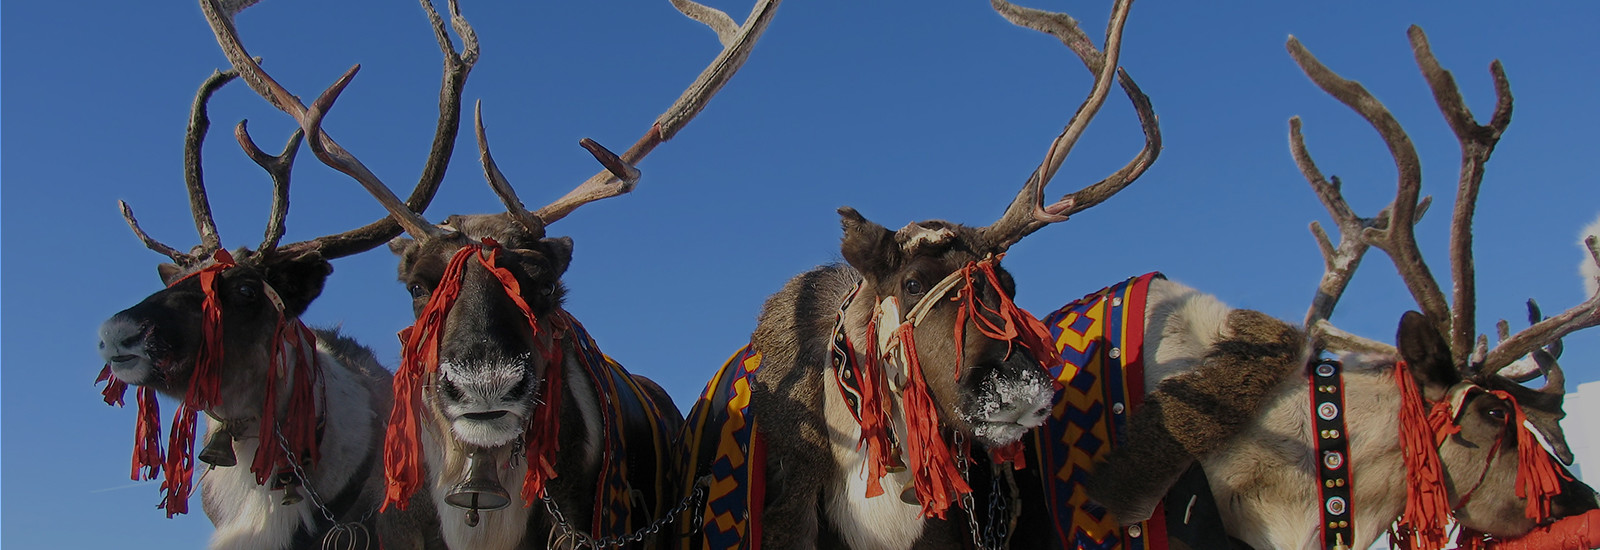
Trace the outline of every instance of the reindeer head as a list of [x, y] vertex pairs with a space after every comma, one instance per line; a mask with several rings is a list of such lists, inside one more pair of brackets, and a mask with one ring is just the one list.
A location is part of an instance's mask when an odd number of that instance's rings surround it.
[[[244, 49], [229, 13], [218, 2], [204, 1], [201, 7], [216, 37], [236, 69], [212, 75], [197, 93], [185, 146], [185, 171], [192, 211], [203, 243], [186, 255], [148, 237], [138, 225], [126, 203], [122, 205], [124, 217], [145, 246], [174, 259], [158, 267], [167, 288], [109, 319], [101, 327], [100, 348], [114, 377], [135, 385], [149, 384], [167, 394], [180, 395], [188, 385], [196, 357], [200, 356], [207, 324], [221, 323], [221, 348], [207, 351], [227, 356], [230, 368], [223, 376], [257, 381], [266, 368], [274, 328], [280, 320], [297, 318], [320, 293], [332, 268], [328, 260], [370, 250], [399, 234], [401, 227], [387, 217], [348, 232], [278, 247], [287, 213], [289, 176], [304, 132], [297, 129], [280, 156], [267, 155], [251, 139], [244, 121], [234, 131], [241, 148], [275, 180], [272, 216], [263, 242], [255, 251], [240, 249], [219, 264], [221, 246], [201, 177], [201, 146], [209, 126], [205, 105], [216, 90], [240, 75], [267, 100], [304, 122], [306, 109], [264, 73]], [[442, 33], [439, 43], [447, 61], [439, 124], [434, 139], [436, 147], [408, 203], [419, 210], [428, 204], [442, 179], [459, 123], [461, 86], [476, 54], [476, 43], [469, 43], [468, 55], [458, 56]], [[319, 132], [313, 139], [313, 149], [338, 148], [329, 137]], [[218, 320], [205, 320], [209, 306], [219, 314]], [[438, 15], [428, 6], [430, 17], [440, 26]], [[457, 13], [458, 28], [470, 29]]]
[[[438, 328], [438, 372], [425, 391], [436, 412], [458, 440], [477, 446], [497, 447], [519, 437], [538, 404], [538, 391], [552, 365], [560, 343], [556, 337], [562, 328], [556, 314], [566, 293], [560, 279], [571, 261], [573, 244], [570, 238], [543, 238], [502, 215], [450, 216], [437, 236], [415, 239], [399, 238], [390, 243], [391, 250], [400, 257], [399, 274], [413, 300], [413, 310], [420, 319], [442, 285], [457, 296]], [[510, 276], [513, 286], [500, 278]]]
[[[895, 232], [869, 220], [850, 207], [840, 208], [844, 235], [841, 247], [844, 259], [864, 277], [861, 295], [875, 299], [873, 318], [880, 351], [891, 345], [904, 345], [902, 361], [917, 363], [940, 421], [990, 447], [1008, 446], [1045, 419], [1054, 394], [1053, 382], [1044, 368], [1057, 356], [1037, 320], [1014, 306], [1015, 284], [1010, 274], [998, 264], [1009, 247], [1040, 228], [1100, 203], [1138, 179], [1160, 152], [1160, 133], [1150, 101], [1117, 65], [1128, 2], [1115, 2], [1102, 53], [1068, 15], [1020, 8], [1002, 0], [995, 0], [992, 7], [1013, 23], [1051, 33], [1071, 48], [1096, 78], [1086, 100], [1051, 145], [1044, 160], [1025, 183], [1000, 219], [987, 227], [971, 227], [940, 220], [914, 222]], [[1113, 80], [1118, 80], [1136, 109], [1146, 136], [1146, 146], [1127, 166], [1101, 181], [1045, 206], [1043, 191], [1106, 98]], [[895, 385], [908, 374], [890, 372], [889, 383]], [[891, 335], [891, 330], [909, 333], [910, 337]]]
[[[1306, 319], [1312, 351], [1331, 349], [1378, 352], [1378, 356], [1399, 357], [1411, 371], [1422, 402], [1450, 420], [1437, 453], [1446, 480], [1436, 508], [1448, 510], [1466, 530], [1501, 538], [1523, 536], [1537, 525], [1596, 508], [1595, 491], [1566, 474], [1554, 460], [1570, 464], [1573, 458], [1560, 427], [1565, 381], [1556, 362], [1562, 336], [1600, 323], [1600, 294], [1548, 320], [1529, 302], [1531, 327], [1513, 335], [1504, 321], [1499, 322], [1500, 343], [1491, 349], [1486, 336], [1477, 334], [1471, 228], [1484, 166], [1510, 120], [1512, 103], [1508, 82], [1498, 60], [1489, 66], [1498, 100], [1489, 123], [1478, 125], [1450, 74], [1439, 65], [1421, 29], [1413, 25], [1408, 32], [1415, 57], [1463, 151], [1450, 241], [1453, 300], [1449, 303], [1422, 258], [1413, 230], [1431, 201], [1420, 197], [1421, 168], [1414, 146], [1392, 114], [1358, 83], [1342, 78], [1320, 62], [1293, 37], [1287, 44], [1291, 55], [1316, 85], [1362, 115], [1381, 134], [1400, 174], [1394, 201], [1372, 218], [1359, 218], [1342, 197], [1339, 180], [1323, 178], [1304, 145], [1299, 118], [1290, 119], [1291, 150], [1299, 167], [1341, 229], [1337, 247], [1316, 222], [1311, 227], [1326, 260], [1326, 271]], [[1327, 321], [1363, 254], [1373, 246], [1390, 256], [1421, 310], [1402, 317], [1396, 348], [1344, 334]], [[1421, 546], [1444, 544], [1444, 518], [1415, 511], [1426, 506], [1408, 504], [1400, 530]], [[1408, 473], [1410, 495], [1439, 494]], [[1536, 390], [1520, 385], [1543, 373], [1546, 387]], [[1600, 252], [1590, 240], [1590, 260], [1600, 267]]]

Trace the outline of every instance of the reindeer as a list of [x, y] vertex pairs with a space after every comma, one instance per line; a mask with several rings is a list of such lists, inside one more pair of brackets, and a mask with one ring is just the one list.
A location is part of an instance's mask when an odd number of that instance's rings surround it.
[[[686, 547], [843, 548], [958, 548], [978, 541], [973, 490], [988, 467], [968, 469], [969, 460], [987, 466], [989, 452], [1002, 461], [1018, 457], [1020, 439], [1047, 416], [1055, 388], [1045, 369], [1055, 356], [1044, 326], [1012, 302], [1016, 286], [1000, 262], [1009, 247], [1036, 230], [1105, 201], [1140, 177], [1160, 152], [1160, 132], [1149, 100], [1117, 65], [1128, 2], [1118, 1], [1113, 8], [1103, 52], [1095, 48], [1068, 16], [1022, 9], [997, 0], [995, 9], [1019, 25], [1058, 34], [1070, 26], [1078, 40], [1059, 35], [1096, 77], [1091, 92], [999, 220], [981, 228], [938, 220], [914, 222], [894, 232], [848, 207], [841, 208], [843, 264], [826, 265], [797, 276], [766, 301], [750, 343], [716, 375], [690, 415], [685, 436], [694, 476], [712, 476], [712, 501], [685, 517], [682, 536]], [[1115, 174], [1046, 206], [1042, 192], [1107, 96], [1115, 78], [1136, 108], [1147, 141], [1137, 157]], [[961, 520], [946, 516], [959, 505]]]
[[[274, 179], [272, 212], [262, 244], [256, 249], [222, 250], [201, 176], [201, 145], [210, 126], [205, 107], [212, 93], [241, 74], [255, 87], [259, 80], [251, 71], [228, 70], [209, 77], [196, 96], [185, 145], [185, 172], [192, 212], [202, 243], [184, 254], [147, 236], [125, 203], [119, 203], [127, 223], [146, 246], [173, 259], [157, 269], [167, 287], [106, 321], [100, 329], [100, 351], [108, 364], [100, 379], [108, 382], [105, 400], [119, 404], [128, 384], [138, 386], [139, 415], [134, 478], [165, 476], [163, 505], [169, 516], [185, 512], [192, 485], [194, 424], [198, 412], [208, 415], [208, 443], [198, 457], [209, 466], [202, 491], [203, 508], [216, 527], [212, 548], [297, 548], [325, 544], [356, 548], [377, 546], [373, 534], [388, 548], [442, 548], [436, 519], [424, 498], [411, 511], [378, 514], [383, 492], [380, 450], [392, 401], [391, 375], [365, 347], [331, 329], [309, 329], [298, 319], [322, 290], [332, 268], [329, 261], [375, 248], [400, 233], [400, 226], [387, 218], [347, 232], [280, 246], [287, 210], [290, 172], [304, 134], [297, 130], [279, 156], [258, 149], [242, 121], [234, 132], [243, 150]], [[467, 49], [457, 55], [436, 10], [423, 0], [446, 61], [434, 147], [406, 207], [425, 209], [442, 180], [459, 126], [461, 87], [478, 54], [470, 27], [451, 2], [452, 20]], [[239, 43], [232, 19], [215, 0], [201, 1], [202, 11], [232, 62], [254, 64]], [[181, 399], [164, 456], [161, 449], [156, 392]]]
[[[367, 348], [331, 329], [308, 329], [298, 318], [322, 290], [332, 270], [330, 260], [370, 250], [397, 235], [401, 228], [387, 218], [348, 232], [281, 246], [287, 209], [290, 172], [304, 134], [297, 130], [279, 156], [269, 155], [256, 146], [242, 121], [234, 132], [241, 146], [274, 180], [272, 212], [263, 243], [256, 249], [223, 250], [201, 177], [201, 147], [210, 124], [205, 107], [214, 92], [240, 75], [231, 70], [211, 75], [196, 94], [185, 144], [185, 179], [201, 244], [185, 254], [146, 235], [125, 203], [119, 203], [126, 221], [145, 246], [173, 259], [157, 267], [166, 288], [110, 318], [100, 327], [100, 352], [108, 363], [102, 374], [107, 402], [120, 404], [127, 385], [136, 385], [140, 412], [133, 477], [165, 477], [163, 506], [169, 516], [186, 512], [193, 481], [194, 422], [199, 411], [208, 415], [208, 442], [198, 458], [210, 465], [202, 491], [203, 508], [217, 529], [211, 541], [212, 548], [285, 548], [327, 544], [375, 548], [374, 534], [389, 548], [440, 547], [437, 523], [424, 502], [412, 511], [377, 515], [382, 496], [380, 450], [386, 424], [380, 414], [392, 405], [391, 376]], [[443, 34], [439, 37], [448, 65], [434, 150], [408, 204], [423, 209], [440, 184], [459, 123], [459, 91], [476, 53], [458, 57]], [[164, 455], [161, 448], [156, 392], [181, 400]], [[201, 3], [220, 39], [235, 36], [231, 20], [221, 18], [215, 3]], [[422, 2], [437, 28], [443, 24], [428, 2]], [[457, 13], [458, 29], [469, 28]]]
[[[1128, 444], [1103, 458], [1089, 483], [1089, 494], [1125, 524], [1147, 519], [1183, 465], [1198, 461], [1228, 535], [1254, 548], [1367, 548], [1398, 519], [1391, 538], [1403, 548], [1442, 548], [1448, 541], [1445, 525], [1451, 518], [1461, 527], [1456, 543], [1469, 548], [1491, 547], [1509, 540], [1538, 547], [1587, 548], [1600, 543], [1592, 527], [1600, 518], [1593, 489], [1576, 480], [1554, 461], [1573, 462], [1560, 427], [1565, 381], [1557, 361], [1562, 336], [1600, 323], [1600, 294], [1548, 320], [1530, 301], [1530, 327], [1513, 335], [1504, 321], [1499, 322], [1500, 343], [1491, 350], [1485, 336], [1475, 336], [1475, 299], [1471, 227], [1484, 165], [1509, 122], [1512, 104], [1507, 80], [1498, 60], [1490, 66], [1498, 101], [1489, 124], [1480, 125], [1466, 106], [1450, 73], [1438, 64], [1420, 27], [1408, 30], [1413, 53], [1463, 151], [1450, 243], [1453, 298], [1449, 305], [1416, 246], [1414, 227], [1431, 201], [1420, 197], [1420, 160], [1406, 134], [1386, 108], [1357, 83], [1336, 75], [1291, 36], [1288, 52], [1316, 85], [1362, 115], [1387, 143], [1400, 175], [1394, 201], [1372, 218], [1358, 217], [1343, 198], [1338, 178], [1326, 179], [1308, 154], [1298, 117], [1290, 119], [1291, 153], [1305, 176], [1340, 228], [1337, 246], [1315, 221], [1311, 226], [1327, 266], [1305, 321], [1295, 364], [1305, 370], [1268, 389], [1253, 414], [1242, 422], [1238, 413], [1215, 419], [1232, 396], [1223, 389], [1245, 378], [1226, 371], [1240, 363], [1218, 358], [1219, 328], [1239, 313], [1210, 297], [1171, 283], [1151, 282], [1148, 309], [1163, 313], [1145, 328], [1148, 402], [1130, 421]], [[1345, 333], [1327, 322], [1361, 259], [1371, 246], [1390, 256], [1422, 311], [1403, 314], [1393, 347]], [[1600, 252], [1590, 236], [1586, 264], [1600, 267]], [[1261, 346], [1269, 342], [1249, 335], [1230, 346]], [[1547, 382], [1539, 390], [1520, 385], [1542, 374]], [[1218, 426], [1240, 425], [1235, 434], [1216, 434]], [[1325, 353], [1339, 353], [1339, 360], [1319, 360]]]
[[[444, 538], [450, 547], [482, 549], [586, 546], [651, 547], [656, 533], [686, 505], [676, 503], [674, 439], [683, 417], [664, 390], [647, 378], [630, 374], [600, 351], [578, 321], [561, 308], [566, 292], [560, 278], [572, 260], [572, 239], [546, 237], [546, 228], [585, 204], [632, 191], [641, 175], [635, 165], [689, 122], [741, 66], [775, 14], [778, 0], [760, 0], [742, 27], [720, 11], [685, 0], [673, 0], [679, 11], [713, 28], [725, 49], [638, 141], [620, 157], [587, 138], [580, 143], [607, 167], [557, 201], [533, 212], [527, 211], [490, 153], [480, 105], [475, 119], [485, 178], [507, 208], [502, 214], [452, 216], [437, 227], [404, 205], [349, 152], [312, 144], [320, 159], [353, 177], [382, 203], [410, 236], [389, 243], [399, 260], [399, 277], [411, 294], [418, 321], [403, 333], [403, 364], [395, 380], [395, 399], [385, 453], [389, 505], [403, 508], [420, 497], [441, 512], [455, 507], [466, 511], [439, 516]], [[353, 74], [351, 70], [298, 117], [309, 139], [322, 135], [319, 122]], [[504, 489], [509, 484], [521, 486], [518, 502]], [[287, 91], [273, 87], [276, 97], [290, 97]]]

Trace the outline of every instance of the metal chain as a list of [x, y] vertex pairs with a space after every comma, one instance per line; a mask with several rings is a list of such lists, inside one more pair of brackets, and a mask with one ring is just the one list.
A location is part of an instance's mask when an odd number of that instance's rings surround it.
[[[974, 512], [975, 506], [974, 500], [970, 491], [960, 495], [960, 505], [966, 515], [970, 534], [974, 545], [979, 550], [987, 550], [992, 547], [985, 544], [982, 530], [979, 525]], [[969, 479], [967, 447], [966, 448], [964, 435], [959, 431], [953, 431], [953, 441], [956, 452], [955, 459], [958, 471], [964, 482]]]
[[302, 468], [298, 459], [290, 448], [286, 438], [275, 425], [274, 431], [280, 447], [288, 458], [288, 462], [294, 473], [301, 482], [300, 486], [305, 489], [314, 507], [327, 521], [335, 524], [323, 538], [323, 549], [337, 548], [336, 543], [347, 537], [350, 542], [344, 547], [354, 549], [359, 541], [363, 548], [370, 548], [370, 536], [364, 524], [377, 510], [370, 510], [358, 520], [351, 522], [339, 523], [314, 488], [309, 476]]
[[[659, 532], [661, 528], [674, 522], [690, 506], [698, 502], [705, 493], [711, 481], [711, 476], [707, 475], [697, 479], [693, 491], [665, 514], [645, 527], [625, 535], [597, 539], [571, 525], [560, 511], [558, 506], [549, 495], [547, 490], [541, 493], [540, 498], [556, 525], [551, 534], [558, 534], [557, 542], [571, 540], [569, 548], [621, 548], [630, 543], [640, 543]], [[696, 524], [700, 519], [700, 515], [697, 511]]]

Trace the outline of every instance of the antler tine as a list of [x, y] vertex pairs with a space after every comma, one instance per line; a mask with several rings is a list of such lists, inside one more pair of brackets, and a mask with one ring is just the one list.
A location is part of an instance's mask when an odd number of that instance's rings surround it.
[[512, 217], [529, 232], [539, 237], [545, 234], [544, 222], [526, 209], [514, 190], [496, 164], [490, 151], [482, 116], [482, 100], [475, 103], [475, 124], [477, 141], [479, 146], [481, 163], [483, 167], [486, 180], [505, 206]]
[[323, 163], [352, 177], [380, 202], [390, 213], [390, 218], [396, 221], [407, 232], [418, 238], [429, 238], [442, 236], [447, 232], [431, 224], [419, 214], [412, 211], [394, 195], [390, 189], [355, 157], [323, 134], [321, 127], [322, 119], [361, 67], [357, 65], [350, 69], [316, 99], [301, 121], [302, 127], [311, 143], [311, 150]]
[[[1065, 220], [1068, 216], [1098, 204], [1120, 191], [1139, 177], [1158, 156], [1161, 146], [1158, 121], [1148, 99], [1126, 73], [1117, 67], [1125, 20], [1131, 7], [1131, 0], [1119, 0], [1114, 4], [1108, 25], [1104, 52], [1097, 50], [1069, 15], [1015, 6], [1004, 0], [991, 0], [991, 6], [1011, 23], [1053, 35], [1072, 50], [1096, 77], [1094, 86], [1062, 132], [1052, 143], [1039, 167], [1030, 177], [1000, 219], [984, 230], [999, 248], [1006, 248], [1045, 225]], [[1109, 92], [1113, 71], [1134, 106], [1146, 138], [1145, 146], [1133, 160], [1117, 172], [1095, 184], [1070, 194], [1047, 206], [1042, 203], [1044, 190], [1102, 105]]]
[[118, 205], [124, 219], [139, 240], [149, 249], [169, 257], [177, 264], [186, 266], [195, 261], [195, 257], [183, 253], [150, 237], [139, 225], [130, 206], [124, 201], [118, 199]]
[[297, 128], [287, 142], [282, 153], [276, 156], [267, 154], [256, 145], [247, 130], [247, 121], [241, 120], [235, 129], [235, 136], [241, 147], [251, 159], [268, 172], [274, 183], [272, 204], [269, 221], [263, 241], [257, 251], [262, 254], [273, 254], [283, 235], [288, 206], [288, 195], [290, 179], [293, 163], [304, 136], [304, 131]]
[[[1450, 333], [1451, 314], [1442, 293], [1427, 266], [1423, 261], [1415, 240], [1414, 227], [1426, 210], [1427, 200], [1419, 202], [1421, 179], [1421, 167], [1415, 149], [1406, 133], [1389, 111], [1358, 82], [1344, 79], [1321, 63], [1292, 35], [1287, 42], [1288, 51], [1305, 74], [1320, 88], [1361, 115], [1381, 135], [1395, 162], [1398, 174], [1396, 198], [1384, 211], [1388, 216], [1387, 228], [1370, 227], [1362, 230], [1360, 238], [1390, 256], [1421, 309], [1437, 326], [1442, 334]], [[1464, 358], [1469, 349], [1456, 349], [1452, 351], [1460, 360]]]
[[635, 166], [659, 145], [671, 139], [696, 116], [744, 64], [759, 39], [774, 17], [781, 0], [758, 0], [744, 24], [732, 28], [732, 19], [721, 11], [687, 0], [671, 0], [674, 7], [687, 16], [705, 24], [717, 33], [723, 49], [644, 135], [620, 156], [611, 154], [590, 139], [580, 143], [607, 167], [562, 197], [533, 213], [546, 225], [553, 224], [584, 204], [630, 192], [636, 185], [639, 173]]
[[213, 93], [240, 75], [235, 71], [216, 71], [203, 82], [194, 99], [184, 147], [184, 169], [191, 210], [201, 241], [199, 248], [190, 254], [197, 259], [202, 258], [222, 247], [210, 206], [203, 179], [202, 152], [203, 144], [210, 122], [207, 113], [207, 105]]
[[[1441, 67], [1434, 55], [1422, 29], [1414, 24], [1408, 30], [1408, 36], [1418, 65], [1432, 90], [1436, 103], [1456, 135], [1461, 148], [1461, 163], [1458, 188], [1451, 225], [1450, 253], [1454, 286], [1452, 308], [1452, 350], [1467, 349], [1475, 335], [1475, 277], [1471, 247], [1472, 239], [1471, 229], [1485, 164], [1510, 121], [1512, 110], [1512, 96], [1503, 68], [1497, 60], [1490, 67], [1497, 99], [1494, 112], [1488, 125], [1479, 125], [1467, 106], [1451, 73]], [[1458, 363], [1461, 358], [1457, 351]]]
[[[450, 0], [451, 26], [462, 40], [463, 50], [458, 54], [448, 36], [443, 22], [429, 0], [420, 0], [430, 19], [445, 60], [440, 96], [440, 112], [432, 147], [423, 172], [406, 203], [406, 210], [413, 212], [424, 210], [431, 201], [442, 180], [452, 152], [460, 121], [461, 93], [465, 80], [479, 55], [479, 46], [474, 30], [461, 15], [456, 0]], [[200, 0], [202, 11], [224, 53], [251, 88], [276, 107], [295, 118], [304, 129], [307, 110], [301, 102], [270, 77], [245, 50], [232, 19], [237, 12], [253, 4], [254, 0], [237, 2], [224, 8], [218, 0]], [[280, 254], [291, 256], [314, 253], [326, 258], [336, 258], [361, 252], [379, 245], [398, 234], [404, 225], [386, 217], [354, 230], [279, 247]], [[329, 151], [344, 150], [324, 132], [311, 142]]]

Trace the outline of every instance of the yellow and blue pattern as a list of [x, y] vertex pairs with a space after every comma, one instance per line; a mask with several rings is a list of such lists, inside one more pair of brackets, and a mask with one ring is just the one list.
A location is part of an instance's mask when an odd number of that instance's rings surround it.
[[[764, 443], [756, 430], [756, 421], [750, 410], [751, 386], [761, 361], [761, 353], [748, 344], [732, 356], [712, 379], [689, 413], [681, 439], [684, 443], [686, 456], [683, 487], [693, 487], [696, 479], [709, 475], [710, 481], [703, 506], [686, 510], [677, 522], [682, 532], [669, 547], [700, 550], [751, 550], [760, 548], [759, 518], [764, 497]], [[697, 525], [693, 519], [702, 518]]]
[[1050, 418], [1032, 434], [1035, 463], [1040, 465], [1050, 510], [1062, 548], [1085, 550], [1142, 550], [1166, 548], [1164, 513], [1159, 509], [1150, 520], [1123, 528], [1102, 509], [1092, 504], [1082, 487], [1097, 460], [1126, 442], [1128, 417], [1141, 402], [1144, 393], [1142, 345], [1145, 301], [1150, 281], [1162, 275], [1151, 272], [1090, 294], [1061, 308], [1044, 319], [1064, 364], [1051, 372], [1059, 384]]

